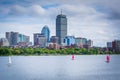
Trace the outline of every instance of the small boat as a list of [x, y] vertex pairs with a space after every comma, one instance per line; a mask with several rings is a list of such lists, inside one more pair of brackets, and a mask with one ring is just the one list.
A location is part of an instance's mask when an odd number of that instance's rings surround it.
[[110, 55], [108, 53], [106, 56], [106, 62], [110, 62]]
[[10, 55], [8, 59], [8, 64], [11, 64], [12, 63]]
[[74, 58], [74, 54], [72, 54], [72, 60], [74, 60], [75, 56]]

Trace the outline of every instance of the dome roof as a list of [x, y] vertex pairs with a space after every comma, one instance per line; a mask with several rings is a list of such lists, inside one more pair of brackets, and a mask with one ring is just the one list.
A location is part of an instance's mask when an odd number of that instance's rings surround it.
[[42, 29], [42, 30], [46, 30], [50, 31], [47, 25], [45, 25]]

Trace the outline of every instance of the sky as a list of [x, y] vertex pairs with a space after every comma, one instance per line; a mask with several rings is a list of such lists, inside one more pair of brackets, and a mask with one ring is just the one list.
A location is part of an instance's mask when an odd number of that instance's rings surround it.
[[59, 14], [61, 14], [61, 10], [62, 10], [62, 14], [64, 14], [67, 16], [68, 22], [68, 35], [70, 36], [81, 37], [93, 40], [93, 45], [95, 46], [99, 46], [103, 47], [106, 46], [106, 42], [110, 42], [114, 40], [119, 39], [120, 41], [120, 0], [0, 0], [0, 38], [6, 37], [5, 36], [5, 32], [9, 32], [12, 31], [17, 32], [30, 36], [31, 39], [29, 40], [33, 41], [33, 34], [36, 33], [40, 33], [42, 28], [46, 25], [49, 27], [50, 31], [50, 36], [54, 36], [56, 32], [55, 31], [56, 26], [55, 25], [56, 16]]

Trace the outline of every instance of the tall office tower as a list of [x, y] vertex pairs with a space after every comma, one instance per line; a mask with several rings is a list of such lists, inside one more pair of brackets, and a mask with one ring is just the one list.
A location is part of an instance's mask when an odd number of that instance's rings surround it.
[[48, 26], [45, 25], [42, 29], [41, 34], [42, 34], [46, 37], [47, 41], [48, 44], [50, 40], [50, 31], [48, 27]]
[[18, 38], [19, 34], [18, 32], [13, 32], [12, 37], [12, 41], [13, 45], [18, 45], [16, 44], [20, 41], [18, 41], [19, 37]]
[[64, 41], [64, 40], [67, 35], [67, 20], [66, 15], [63, 15], [62, 13], [59, 15], [57, 15], [56, 22], [56, 35], [59, 39], [58, 38], [58, 42], [60, 45], [65, 42]]
[[11, 32], [6, 32], [6, 38], [8, 39], [9, 45], [12, 45], [11, 36]]
[[19, 41], [19, 36], [18, 32], [6, 32], [6, 38], [7, 38], [10, 45], [17, 45], [17, 44]]

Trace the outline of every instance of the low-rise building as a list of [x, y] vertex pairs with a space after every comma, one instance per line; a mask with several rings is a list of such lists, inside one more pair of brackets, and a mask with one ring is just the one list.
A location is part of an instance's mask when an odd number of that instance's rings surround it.
[[34, 36], [34, 46], [38, 46], [44, 48], [46, 47], [46, 38], [43, 34], [37, 33], [35, 33]]
[[5, 38], [0, 38], [0, 46], [9, 46], [9, 43], [7, 39]]

